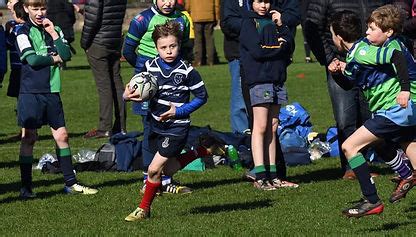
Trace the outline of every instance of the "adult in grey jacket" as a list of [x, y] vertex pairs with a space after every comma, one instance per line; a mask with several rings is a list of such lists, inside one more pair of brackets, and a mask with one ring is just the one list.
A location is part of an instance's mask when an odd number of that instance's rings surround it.
[[[94, 129], [85, 134], [84, 138], [93, 138], [108, 137], [115, 133], [126, 131], [126, 118], [125, 105], [122, 96], [124, 90], [124, 86], [120, 74], [120, 61], [122, 41], [122, 25], [126, 9], [127, 0], [90, 0], [86, 2], [84, 16], [85, 19], [81, 39], [81, 47], [85, 50], [93, 73], [97, 88], [99, 99], [99, 118], [98, 129]], [[114, 124], [113, 121], [113, 110], [114, 112]]]
[[[347, 10], [355, 12], [360, 18], [362, 22], [362, 28], [363, 37], [367, 25], [366, 20], [373, 10], [391, 2], [387, 0], [327, 0], [310, 0], [306, 14], [305, 29], [306, 38], [314, 54], [321, 65], [325, 66], [326, 70], [327, 82], [329, 94], [338, 131], [338, 140], [339, 146], [366, 120], [369, 118], [370, 114], [367, 104], [358, 88], [354, 88], [346, 90], [336, 83], [334, 77], [343, 75], [333, 75], [328, 71], [327, 67], [332, 61], [338, 59], [344, 61], [346, 56], [337, 51], [333, 43], [331, 34], [329, 28], [329, 21], [332, 15], [336, 12]], [[346, 158], [339, 147], [340, 152], [341, 166], [345, 179], [351, 179], [355, 178], [354, 174], [350, 169]]]

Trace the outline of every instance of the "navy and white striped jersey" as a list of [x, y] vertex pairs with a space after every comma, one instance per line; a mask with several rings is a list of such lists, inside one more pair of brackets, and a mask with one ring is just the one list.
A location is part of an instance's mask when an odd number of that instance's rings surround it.
[[[152, 131], [159, 134], [176, 136], [187, 135], [190, 124], [190, 114], [207, 102], [208, 95], [204, 83], [201, 78], [200, 74], [191, 66], [188, 66], [183, 60], [179, 59], [175, 60], [175, 62], [168, 64], [158, 57], [150, 60], [145, 63], [145, 70], [157, 78], [158, 90], [150, 102], [149, 109], [150, 107], [151, 127]], [[161, 121], [159, 116], [170, 109], [170, 103], [176, 106], [176, 113], [175, 118], [165, 121]], [[195, 97], [190, 101], [191, 92]]]

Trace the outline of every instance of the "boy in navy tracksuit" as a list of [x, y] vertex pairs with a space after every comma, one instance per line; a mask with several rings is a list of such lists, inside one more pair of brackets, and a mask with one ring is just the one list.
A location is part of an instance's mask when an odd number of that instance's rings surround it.
[[276, 132], [278, 124], [277, 114], [279, 113], [281, 103], [287, 102], [287, 94], [284, 85], [286, 78], [286, 69], [289, 64], [291, 55], [294, 47], [293, 39], [287, 26], [283, 26], [280, 15], [277, 11], [270, 11], [270, 0], [254, 0], [252, 4], [253, 10], [246, 13], [242, 22], [240, 34], [240, 58], [242, 67], [241, 70], [242, 80], [250, 87], [250, 100], [253, 112], [252, 148], [253, 158], [255, 166], [256, 179], [254, 183], [255, 187], [262, 190], [273, 190], [277, 188], [290, 186], [297, 187], [297, 185], [278, 179], [276, 171]]

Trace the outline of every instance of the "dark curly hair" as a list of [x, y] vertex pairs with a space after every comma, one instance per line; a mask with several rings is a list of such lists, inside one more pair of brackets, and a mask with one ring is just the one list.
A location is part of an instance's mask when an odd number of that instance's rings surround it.
[[180, 23], [177, 22], [173, 20], [170, 20], [165, 23], [166, 24], [156, 25], [154, 30], [152, 34], [152, 38], [155, 44], [156, 44], [158, 39], [164, 37], [171, 35], [177, 38], [178, 40], [178, 42], [180, 42], [182, 38], [182, 32]]

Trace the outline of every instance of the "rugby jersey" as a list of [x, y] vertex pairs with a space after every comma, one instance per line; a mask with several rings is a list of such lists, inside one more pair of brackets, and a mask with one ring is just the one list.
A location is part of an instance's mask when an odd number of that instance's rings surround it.
[[402, 51], [405, 57], [407, 62], [410, 84], [411, 99], [416, 102], [416, 65], [413, 57], [404, 45], [396, 38], [392, 38], [388, 40], [380, 47], [372, 45], [365, 37], [355, 43], [348, 52], [346, 60], [347, 64], [344, 73], [347, 78], [354, 81], [363, 91], [365, 96], [369, 103], [369, 107], [370, 111], [374, 112], [381, 109], [385, 110], [397, 105], [396, 98], [401, 89], [400, 82], [393, 64], [391, 64], [391, 58], [394, 50]]
[[[161, 58], [158, 57], [148, 61], [145, 64], [146, 71], [153, 75], [157, 78], [158, 90], [149, 105], [151, 126], [152, 131], [159, 134], [177, 136], [187, 135], [190, 124], [190, 114], [206, 103], [208, 96], [204, 83], [199, 74], [192, 66], [188, 66], [183, 60], [179, 59], [169, 64], [165, 63]], [[176, 106], [176, 113], [175, 117], [166, 121], [160, 121], [160, 115], [164, 113], [170, 109], [170, 103]], [[190, 101], [190, 96], [191, 92], [195, 97]]]
[[[135, 53], [123, 51], [123, 55], [125, 55], [126, 59], [134, 66], [133, 62], [136, 60], [137, 55], [153, 58], [158, 55], [155, 45], [152, 38], [152, 34], [156, 25], [164, 24], [167, 20], [175, 20], [181, 25], [181, 29], [183, 33], [182, 41], [182, 45], [186, 43], [189, 39], [190, 23], [188, 19], [184, 14], [179, 11], [175, 11], [168, 15], [162, 14], [153, 6], [140, 13], [131, 20], [127, 34], [125, 38], [125, 44], [124, 48], [131, 50], [138, 50]], [[129, 55], [133, 55], [135, 57], [130, 59]]]
[[[20, 29], [18, 30], [16, 39], [22, 65], [21, 72], [21, 82], [20, 93], [55, 93], [60, 92], [61, 87], [59, 66], [54, 64], [51, 56], [59, 53], [57, 51], [64, 52], [60, 54], [61, 58], [65, 61], [69, 60], [70, 56], [70, 50], [59, 27], [55, 26], [55, 31], [58, 33], [59, 37], [55, 42], [50, 35], [43, 28], [36, 25], [29, 20], [28, 22], [24, 23]], [[31, 66], [26, 60], [29, 55], [34, 55], [46, 57], [50, 57], [50, 65], [44, 66]], [[64, 54], [69, 55], [68, 58], [63, 57]]]

